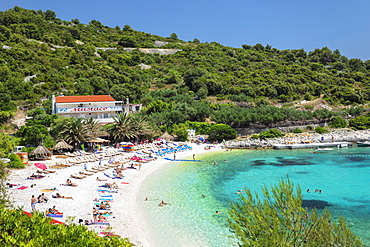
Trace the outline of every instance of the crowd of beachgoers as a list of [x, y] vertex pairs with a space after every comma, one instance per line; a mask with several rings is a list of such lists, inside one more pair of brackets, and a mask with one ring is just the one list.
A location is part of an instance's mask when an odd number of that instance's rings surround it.
[[[320, 133], [303, 133], [304, 138], [312, 143], [318, 143], [341, 142], [348, 142], [352, 143], [370, 140], [370, 130], [357, 130], [357, 131], [350, 129], [341, 129], [339, 130], [335, 130], [328, 133], [318, 134]], [[287, 137], [279, 137], [281, 138], [263, 139], [257, 139], [249, 138], [242, 140], [237, 140], [227, 141], [224, 143], [226, 148], [271, 148], [275, 145], [282, 144], [287, 144]], [[291, 134], [289, 138], [290, 144], [300, 144], [300, 136], [303, 134]], [[292, 136], [295, 135], [295, 137]]]
[[[42, 161], [32, 161], [23, 169], [11, 170], [7, 183], [8, 187], [7, 191], [14, 208], [21, 207], [25, 212], [39, 211], [61, 223], [68, 223], [82, 224], [102, 235], [111, 234], [117, 234], [124, 238], [128, 237], [136, 246], [148, 246], [145, 237], [145, 233], [141, 232], [139, 225], [143, 224], [136, 217], [135, 201], [142, 182], [156, 169], [162, 165], [174, 159], [181, 159], [185, 158], [193, 159], [198, 154], [215, 150], [221, 150], [222, 144], [210, 147], [206, 144], [162, 142], [150, 143], [136, 146], [134, 151], [127, 152], [120, 148], [106, 146], [101, 150], [94, 152], [86, 152], [82, 150], [52, 156], [50, 160]], [[43, 170], [37, 167], [34, 163], [43, 163], [48, 168]]]

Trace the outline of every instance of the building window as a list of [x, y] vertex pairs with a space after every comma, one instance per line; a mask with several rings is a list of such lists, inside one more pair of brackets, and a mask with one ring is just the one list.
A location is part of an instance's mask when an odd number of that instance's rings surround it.
[[102, 118], [109, 118], [108, 113], [103, 113], [102, 116]]
[[140, 106], [136, 106], [135, 109], [136, 112], [139, 112], [140, 110]]
[[83, 104], [81, 103], [77, 106], [79, 107], [83, 107]]

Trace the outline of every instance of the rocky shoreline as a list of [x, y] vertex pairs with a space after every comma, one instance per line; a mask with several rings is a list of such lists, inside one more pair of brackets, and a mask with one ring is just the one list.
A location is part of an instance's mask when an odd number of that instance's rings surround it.
[[[335, 141], [336, 142], [352, 142], [354, 143], [360, 141], [365, 141], [370, 140], [370, 130], [360, 130], [356, 131], [351, 129], [343, 129], [339, 130], [335, 130], [328, 133], [321, 134], [317, 133], [310, 133], [310, 139], [314, 143], [327, 143]], [[261, 139], [253, 139], [249, 138], [235, 141], [235, 140], [225, 142], [225, 148], [236, 149], [240, 148], [244, 149], [265, 148], [271, 148], [275, 145], [280, 144], [284, 144], [286, 139], [283, 137], [278, 138], [268, 139], [265, 140]], [[299, 134], [295, 134], [297, 137], [297, 141], [299, 141]]]

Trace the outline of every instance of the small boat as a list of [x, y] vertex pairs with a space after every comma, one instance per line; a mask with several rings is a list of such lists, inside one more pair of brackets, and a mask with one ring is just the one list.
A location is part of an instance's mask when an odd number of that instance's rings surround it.
[[332, 148], [318, 148], [315, 150], [320, 151], [329, 151], [334, 149]]
[[357, 146], [360, 147], [370, 147], [370, 141], [366, 141], [362, 142], [356, 142]]

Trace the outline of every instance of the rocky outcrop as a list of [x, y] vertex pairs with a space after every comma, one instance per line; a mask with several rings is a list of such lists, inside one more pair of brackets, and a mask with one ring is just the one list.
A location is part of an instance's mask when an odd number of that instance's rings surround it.
[[155, 41], [154, 44], [154, 46], [159, 47], [163, 46], [168, 44], [168, 42], [159, 41]]
[[142, 63], [137, 66], [141, 67], [143, 69], [149, 69], [152, 67], [150, 65], [146, 65]]
[[174, 54], [180, 51], [183, 51], [180, 49], [166, 49], [148, 48], [124, 48], [125, 51], [131, 52], [135, 50], [139, 50], [140, 52], [147, 53], [156, 54], [165, 55], [169, 55]]
[[[134, 51], [135, 50], [139, 50], [140, 52], [147, 53], [165, 55], [169, 55], [174, 54], [180, 51], [183, 51], [180, 49], [168, 49], [150, 48], [123, 48], [125, 51], [130, 52]], [[104, 51], [111, 50], [117, 50], [117, 48], [107, 48], [97, 47], [96, 50], [96, 52], [100, 50]]]
[[[361, 130], [355, 131], [351, 129], [342, 129], [340, 130], [336, 130], [329, 133], [322, 134], [314, 133], [310, 133], [310, 138], [313, 143], [328, 142], [328, 143], [333, 141], [338, 142], [354, 142], [361, 141], [370, 140], [370, 130]], [[285, 142], [284, 137], [280, 138], [265, 139], [253, 139], [249, 138], [238, 140], [228, 141], [224, 143], [225, 148], [271, 148], [277, 144], [281, 144]]]

